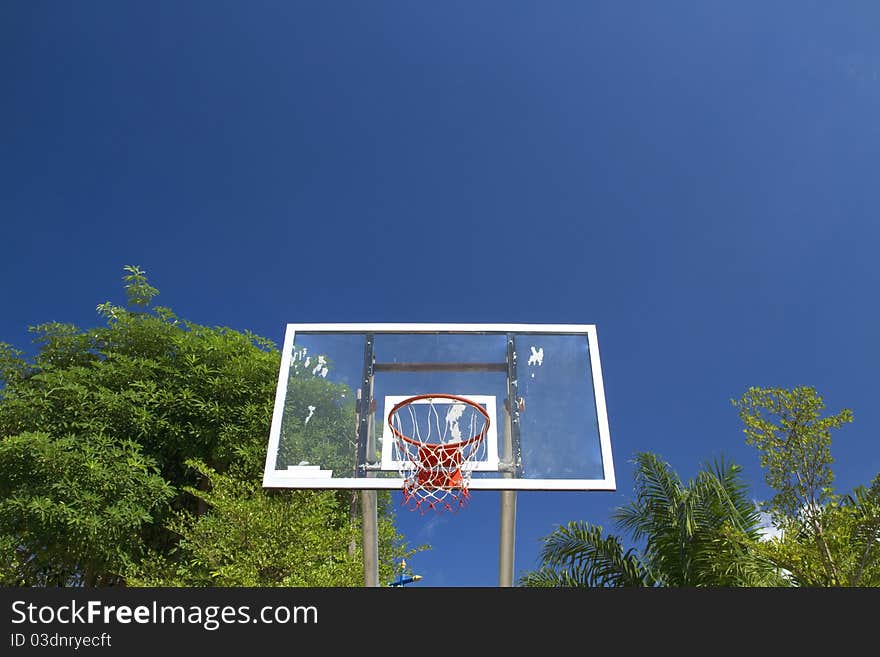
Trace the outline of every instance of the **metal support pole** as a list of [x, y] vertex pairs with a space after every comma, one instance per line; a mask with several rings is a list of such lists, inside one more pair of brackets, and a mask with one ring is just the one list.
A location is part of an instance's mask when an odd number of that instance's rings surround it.
[[361, 490], [361, 497], [363, 538], [364, 580], [365, 587], [379, 587], [378, 546], [377, 490]]
[[514, 575], [514, 555], [516, 512], [516, 491], [501, 491], [500, 543], [499, 564], [499, 587], [512, 587]]

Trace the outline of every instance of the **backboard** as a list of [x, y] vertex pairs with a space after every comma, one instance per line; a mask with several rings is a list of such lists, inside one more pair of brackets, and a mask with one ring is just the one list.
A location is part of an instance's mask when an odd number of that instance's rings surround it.
[[453, 397], [464, 397], [483, 410], [475, 414], [489, 419], [470, 481], [470, 490], [616, 490], [596, 329], [594, 325], [492, 324], [288, 324], [286, 330], [262, 486], [272, 488], [353, 489], [401, 489], [406, 461], [396, 447], [388, 414], [402, 400], [421, 395], [450, 395], [450, 398], [407, 404], [399, 432], [433, 431], [431, 441], [440, 443], [471, 438], [473, 422]]

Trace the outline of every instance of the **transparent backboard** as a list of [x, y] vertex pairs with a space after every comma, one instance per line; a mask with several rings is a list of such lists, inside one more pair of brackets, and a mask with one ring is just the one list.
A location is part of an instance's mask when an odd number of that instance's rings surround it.
[[276, 488], [401, 489], [408, 464], [389, 425], [389, 411], [404, 399], [424, 395], [450, 395], [467, 399], [468, 405], [450, 398], [408, 403], [398, 415], [398, 432], [428, 442], [441, 444], [470, 439], [479, 430], [474, 420], [488, 417], [488, 428], [475, 455], [470, 490], [615, 490], [615, 481], [596, 330], [594, 325], [290, 324], [286, 329], [263, 485]]

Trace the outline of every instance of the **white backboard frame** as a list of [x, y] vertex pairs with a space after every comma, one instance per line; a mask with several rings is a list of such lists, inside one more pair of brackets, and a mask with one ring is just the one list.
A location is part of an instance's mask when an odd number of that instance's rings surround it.
[[297, 332], [376, 333], [430, 333], [439, 332], [462, 333], [545, 333], [586, 335], [588, 342], [603, 473], [602, 479], [532, 479], [510, 478], [476, 478], [471, 480], [469, 489], [476, 490], [616, 491], [616, 485], [610, 435], [596, 326], [592, 324], [506, 324], [398, 323], [291, 323], [286, 326], [263, 479], [263, 487], [289, 489], [332, 489], [401, 490], [405, 480], [401, 477], [356, 477], [334, 478], [322, 476], [302, 476], [295, 470], [276, 470], [276, 462], [281, 432], [281, 426], [294, 341]]

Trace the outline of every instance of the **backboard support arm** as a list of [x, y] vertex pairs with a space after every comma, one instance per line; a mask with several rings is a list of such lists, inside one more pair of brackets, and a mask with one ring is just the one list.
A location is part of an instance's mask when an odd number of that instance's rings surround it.
[[[375, 477], [375, 472], [368, 467], [376, 459], [374, 407], [373, 401], [374, 359], [374, 334], [367, 334], [365, 338], [363, 372], [358, 398], [357, 457], [357, 477]], [[364, 587], [379, 587], [378, 519], [377, 491], [372, 489], [360, 490], [362, 520], [364, 572]]]
[[[517, 360], [515, 338], [513, 334], [507, 334], [507, 399], [504, 405], [505, 411], [505, 423], [501, 463], [502, 477], [509, 479], [521, 473], [520, 419], [522, 409], [518, 393]], [[499, 587], [513, 587], [515, 555], [516, 491], [503, 489], [500, 494], [499, 581]]]

